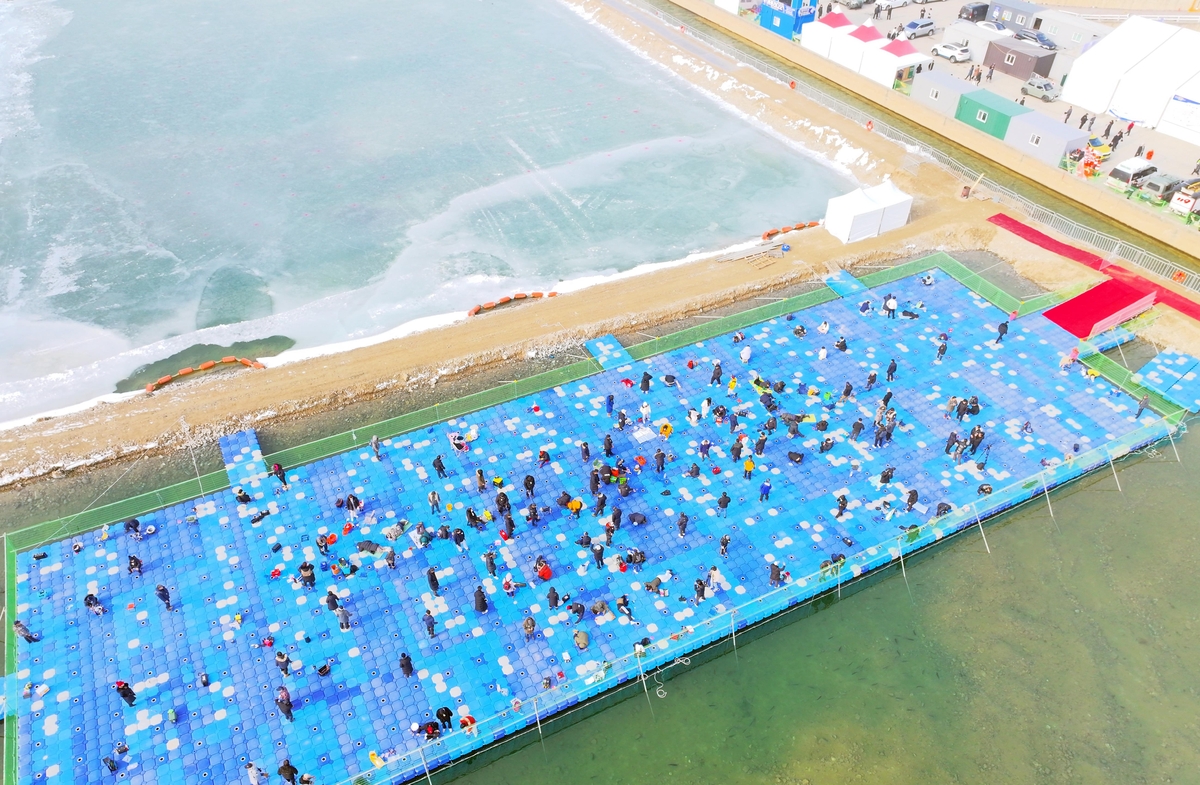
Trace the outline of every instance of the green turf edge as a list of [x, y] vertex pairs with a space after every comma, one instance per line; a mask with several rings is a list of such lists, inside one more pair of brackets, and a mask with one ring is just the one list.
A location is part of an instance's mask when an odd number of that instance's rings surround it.
[[15, 675], [17, 668], [17, 652], [16, 637], [11, 627], [12, 621], [16, 618], [17, 596], [16, 563], [17, 552], [5, 537], [6, 592], [5, 657], [5, 680], [6, 700], [3, 754], [3, 782], [9, 785], [17, 783], [18, 719], [16, 711], [17, 699], [15, 684]]

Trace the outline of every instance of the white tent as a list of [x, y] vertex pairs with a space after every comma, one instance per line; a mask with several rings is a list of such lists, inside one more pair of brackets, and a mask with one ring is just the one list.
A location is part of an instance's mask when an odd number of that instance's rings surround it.
[[[1119, 82], [1123, 76], [1170, 39], [1180, 29], [1175, 27], [1141, 17], [1131, 17], [1077, 58], [1064, 86], [1062, 99], [1066, 102], [1077, 105], [1096, 113], [1108, 112]], [[1196, 60], [1193, 56], [1176, 65], [1195, 74]]]
[[831, 41], [829, 56], [830, 60], [855, 72], [859, 71], [864, 52], [869, 48], [880, 48], [888, 43], [888, 40], [871, 25], [865, 24], [845, 35], [838, 36]]
[[1124, 74], [1120, 79], [1108, 110], [1118, 117], [1149, 127], [1156, 127], [1173, 95], [1200, 70], [1195, 58], [1200, 54], [1200, 32], [1178, 28], [1173, 35]]
[[890, 89], [895, 85], [898, 74], [922, 64], [927, 68], [932, 61], [932, 57], [917, 50], [908, 40], [897, 39], [878, 49], [868, 49], [863, 54], [859, 70], [861, 75]]
[[877, 236], [883, 232], [906, 225], [913, 198], [902, 193], [889, 180], [881, 185], [868, 189], [858, 189], [842, 196], [833, 198], [828, 201], [823, 227], [844, 244]]
[[820, 19], [807, 24], [802, 28], [800, 43], [802, 47], [815, 53], [824, 58], [828, 58], [831, 44], [834, 38], [848, 34], [855, 29], [852, 22], [843, 14], [834, 12], [826, 15]]
[[1200, 73], [1179, 88], [1168, 103], [1157, 130], [1194, 145], [1200, 146]]
[[878, 232], [879, 234], [899, 228], [907, 224], [913, 201], [913, 197], [902, 192], [889, 180], [865, 191], [866, 195], [884, 210]]

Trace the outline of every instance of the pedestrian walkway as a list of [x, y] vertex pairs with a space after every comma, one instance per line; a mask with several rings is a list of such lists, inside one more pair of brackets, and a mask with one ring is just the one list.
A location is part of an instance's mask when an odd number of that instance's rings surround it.
[[[286, 486], [268, 471], [252, 431], [220, 440], [233, 488], [140, 517], [144, 539], [98, 531], [17, 555], [17, 613], [43, 640], [18, 644], [18, 679], [49, 687], [48, 695], [19, 701], [20, 783], [107, 781], [106, 755], [118, 764], [116, 779], [140, 784], [243, 781], [247, 761], [273, 772], [284, 757], [322, 783], [335, 783], [372, 768], [371, 753], [399, 780], [508, 734], [728, 633], [734, 608], [739, 627], [823, 591], [974, 522], [974, 512], [917, 531], [943, 503], [959, 510], [997, 490], [986, 516], [1090, 467], [1070, 463], [1089, 449], [1117, 442], [1125, 449], [1166, 435], [1152, 430], [1160, 419], [1102, 380], [1058, 365], [1077, 340], [1037, 314], [1017, 320], [999, 340], [1004, 312], [936, 269], [928, 286], [916, 275], [872, 290], [867, 299], [897, 298], [898, 318], [859, 308], [859, 298], [837, 300], [744, 328], [744, 341], [723, 335], [381, 442], [379, 457], [367, 446], [286, 470]], [[454, 714], [441, 746], [428, 748], [410, 726], [431, 722], [441, 706]], [[620, 467], [629, 495], [600, 480], [605, 505], [592, 490], [596, 464]], [[515, 537], [504, 539], [496, 495], [502, 490], [512, 502]], [[615, 508], [623, 521], [600, 553], [580, 544], [585, 533], [601, 544]], [[884, 397], [896, 416], [890, 438], [872, 425]], [[273, 699], [281, 684], [290, 689], [295, 721], [283, 718]], [[351, 615], [345, 632], [324, 602], [330, 590]], [[945, 411], [951, 395], [979, 400], [978, 413]], [[117, 679], [133, 685], [137, 704], [127, 708], [113, 689]], [[307, 590], [296, 577], [303, 561], [315, 567], [316, 586]], [[157, 583], [168, 586], [176, 610], [168, 612], [153, 594]], [[575, 518], [556, 501], [564, 493], [585, 505]], [[494, 518], [477, 531], [467, 524], [467, 508]], [[98, 617], [81, 601], [91, 592], [110, 609]], [[293, 673], [286, 678], [273, 662], [277, 651], [287, 652]], [[437, 534], [463, 528], [466, 551]], [[145, 577], [127, 573], [129, 555], [141, 557]], [[548, 602], [551, 586], [579, 612]], [[360, 513], [346, 511], [350, 493], [366, 503]], [[536, 577], [538, 556], [553, 574], [547, 582]], [[631, 618], [615, 612], [620, 597], [628, 596]], [[415, 673], [403, 676], [401, 653], [410, 655]], [[610, 336], [597, 348], [616, 363]], [[482, 587], [487, 611], [476, 611], [476, 587]], [[634, 548], [646, 555], [644, 568], [630, 561]], [[976, 426], [983, 435], [971, 449], [965, 443]], [[726, 518], [717, 502], [725, 492], [731, 500]], [[772, 564], [784, 588], [772, 593]], [[494, 577], [482, 557], [494, 553]], [[318, 537], [334, 540], [326, 555]], [[767, 478], [770, 499], [758, 501]]]
[[633, 364], [633, 359], [616, 338], [609, 334], [599, 338], [591, 340], [585, 342], [585, 346], [604, 370], [610, 370]]

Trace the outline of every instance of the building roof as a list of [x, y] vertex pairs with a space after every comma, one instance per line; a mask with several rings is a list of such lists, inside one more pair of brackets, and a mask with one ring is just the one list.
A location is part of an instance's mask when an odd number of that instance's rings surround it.
[[1033, 14], [1046, 8], [1046, 6], [1040, 4], [1028, 2], [1024, 0], [993, 0], [992, 7], [1000, 6], [1005, 9]]
[[1033, 111], [1030, 107], [1022, 106], [1013, 100], [984, 89], [979, 89], [963, 94], [963, 98], [970, 100], [993, 111], [998, 111], [1011, 117]]

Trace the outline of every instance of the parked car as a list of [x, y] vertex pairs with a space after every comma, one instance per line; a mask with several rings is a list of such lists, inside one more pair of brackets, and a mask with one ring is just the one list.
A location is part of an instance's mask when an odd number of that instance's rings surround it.
[[934, 20], [928, 19], [920, 19], [911, 21], [904, 26], [902, 36], [910, 40], [920, 37], [933, 35], [935, 31]]
[[1099, 137], [1094, 136], [1089, 139], [1088, 146], [1094, 155], [1102, 162], [1108, 159], [1112, 153], [1111, 148], [1105, 140]]
[[863, 8], [867, 1], [868, 0], [842, 0], [841, 5], [844, 5], [848, 9], [855, 10]]
[[1013, 31], [1008, 29], [1003, 23], [992, 21], [981, 21], [976, 23], [981, 28], [1002, 34], [1010, 37], [1014, 35]]
[[1038, 98], [1048, 103], [1058, 99], [1061, 95], [1061, 90], [1057, 84], [1047, 78], [1033, 73], [1020, 89], [1021, 94]]
[[1158, 172], [1144, 181], [1141, 191], [1151, 198], [1162, 201], [1169, 201], [1184, 182], [1183, 178], [1163, 172]]
[[942, 43], [933, 48], [932, 53], [936, 56], [944, 57], [953, 63], [968, 62], [971, 58], [971, 54], [968, 47], [960, 44], [948, 43]]
[[1142, 184], [1157, 172], [1157, 167], [1144, 158], [1135, 157], [1118, 164], [1110, 173], [1105, 183], [1115, 189], [1121, 190], [1141, 188]]
[[905, 7], [909, 4], [910, 0], [878, 0], [878, 7], [882, 8], [885, 11], [891, 8]]
[[921, 4], [923, 5], [930, 2], [937, 2], [940, 0], [914, 0], [917, 4]]
[[984, 2], [971, 2], [962, 6], [958, 14], [958, 18], [972, 22], [977, 22], [986, 20], [989, 4]]
[[1186, 216], [1192, 213], [1200, 214], [1200, 178], [1192, 178], [1180, 186], [1173, 196], [1169, 204], [1169, 209], [1177, 214]]
[[1048, 37], [1043, 33], [1034, 29], [1024, 28], [1012, 35], [1017, 40], [1027, 41], [1041, 48], [1049, 50], [1057, 50], [1058, 46]]

